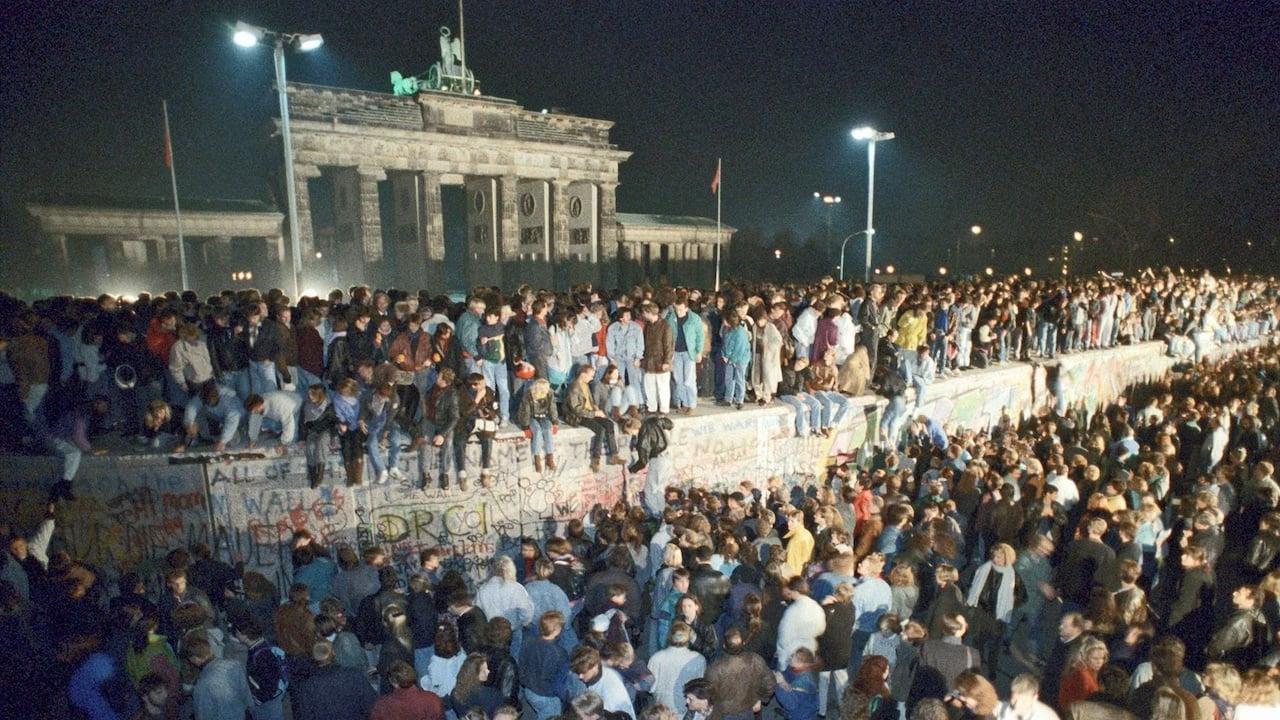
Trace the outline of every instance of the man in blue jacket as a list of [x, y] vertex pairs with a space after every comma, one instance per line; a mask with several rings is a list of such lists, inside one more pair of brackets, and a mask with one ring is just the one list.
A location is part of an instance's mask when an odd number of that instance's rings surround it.
[[687, 290], [678, 290], [675, 301], [666, 314], [665, 320], [671, 328], [675, 346], [675, 350], [672, 362], [672, 377], [674, 386], [673, 401], [677, 411], [683, 414], [688, 414], [697, 406], [697, 367], [705, 340], [705, 332], [702, 320], [698, 315], [689, 311]]

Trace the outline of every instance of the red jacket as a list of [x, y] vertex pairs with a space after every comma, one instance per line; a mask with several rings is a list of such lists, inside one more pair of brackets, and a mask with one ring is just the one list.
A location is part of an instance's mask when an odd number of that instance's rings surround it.
[[167, 365], [172, 347], [177, 340], [176, 331], [165, 329], [157, 318], [150, 320], [145, 338], [145, 344], [149, 352], [156, 356]]

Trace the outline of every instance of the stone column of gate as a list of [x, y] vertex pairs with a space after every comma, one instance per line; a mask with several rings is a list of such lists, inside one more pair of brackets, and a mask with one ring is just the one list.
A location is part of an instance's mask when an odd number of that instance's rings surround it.
[[421, 173], [421, 179], [423, 191], [422, 204], [422, 215], [419, 219], [421, 227], [426, 261], [423, 285], [435, 292], [445, 292], [445, 249], [443, 207], [441, 192], [441, 176], [437, 173]]
[[597, 257], [599, 268], [599, 281], [601, 287], [609, 289], [619, 286], [622, 275], [620, 271], [618, 233], [616, 214], [616, 191], [618, 182], [604, 182], [599, 185], [599, 251]]
[[[378, 189], [378, 182], [386, 179], [386, 174], [383, 168], [360, 166], [357, 170], [359, 181], [360, 215], [360, 235], [363, 252], [363, 258], [366, 265], [382, 263], [383, 249], [381, 219]], [[377, 274], [376, 268], [366, 267], [366, 272]], [[376, 282], [376, 278], [369, 278], [371, 283]]]
[[[296, 202], [299, 242], [304, 269], [314, 262], [314, 234], [310, 204], [309, 179], [321, 176], [321, 170], [318, 166], [312, 165], [294, 164], [294, 186]], [[286, 216], [286, 223], [291, 221]]]
[[569, 223], [568, 190], [570, 181], [557, 179], [551, 182], [551, 234], [548, 256], [546, 260], [549, 265], [549, 276], [553, 287], [567, 286], [571, 271], [565, 263], [569, 257]]
[[519, 177], [514, 175], [505, 175], [500, 178], [499, 196], [500, 200], [498, 223], [499, 227], [499, 274], [505, 291], [510, 291], [525, 281], [523, 269], [518, 259], [520, 246], [519, 229]]

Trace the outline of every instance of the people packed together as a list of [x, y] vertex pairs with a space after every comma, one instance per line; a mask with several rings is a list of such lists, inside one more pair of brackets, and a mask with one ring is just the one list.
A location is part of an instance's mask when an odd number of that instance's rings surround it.
[[[1130, 278], [1097, 277], [1070, 280], [984, 279], [914, 285], [848, 284], [825, 278], [811, 285], [728, 287], [717, 292], [637, 286], [629, 292], [607, 292], [585, 285], [563, 294], [521, 287], [508, 296], [493, 288], [477, 288], [460, 304], [444, 296], [355, 288], [292, 302], [279, 291], [225, 291], [202, 301], [192, 291], [126, 300], [105, 294], [95, 300], [58, 297], [27, 304], [0, 294], [0, 404], [7, 405], [0, 449], [62, 457], [61, 494], [69, 494], [82, 454], [108, 450], [104, 437], [136, 439], [135, 452], [218, 452], [303, 444], [312, 485], [322, 483], [336, 454], [347, 484], [413, 481], [424, 487], [468, 484], [469, 446], [478, 446], [479, 480], [490, 481], [494, 437], [517, 426], [528, 436], [534, 471], [555, 470], [554, 432], [561, 422], [591, 431], [590, 465], [623, 464], [627, 420], [693, 412], [702, 398], [740, 409], [747, 403], [783, 403], [794, 409], [796, 434], [829, 434], [849, 413], [851, 397], [875, 390], [891, 400], [877, 431], [883, 443], [896, 439], [936, 378], [972, 368], [1159, 339], [1177, 356], [1195, 362], [1217, 344], [1268, 336], [1276, 324], [1277, 285], [1269, 280], [1176, 274], [1166, 269]], [[421, 477], [405, 478], [403, 454], [417, 453]]]
[[[474, 293], [460, 309], [445, 300], [356, 291], [292, 305], [278, 293], [85, 301], [2, 302], [0, 386], [7, 395], [7, 451], [62, 456], [64, 473], [39, 526], [21, 527], [5, 516], [0, 569], [0, 717], [65, 718], [576, 720], [994, 718], [1245, 720], [1280, 717], [1280, 403], [1280, 351], [1272, 344], [1277, 290], [1268, 281], [1150, 273], [1138, 278], [954, 283], [887, 288], [874, 284], [684, 290]], [[422, 452], [440, 483], [464, 480], [467, 445], [477, 440], [483, 469], [504, 425], [527, 429], [537, 470], [555, 469], [554, 429], [561, 420], [592, 432], [592, 458], [652, 470], [669, 459], [670, 410], [688, 414], [703, 397], [732, 406], [778, 400], [796, 408], [796, 433], [827, 433], [868, 388], [890, 398], [871, 457], [837, 464], [816, 478], [744, 478], [732, 489], [647, 483], [638, 504], [620, 502], [487, 558], [483, 582], [464, 573], [447, 548], [427, 547], [409, 563], [378, 544], [328, 547], [302, 529], [287, 541], [288, 585], [223, 561], [203, 542], [136, 567], [97, 567], [69, 555], [61, 538], [79, 457], [121, 437], [138, 441], [137, 451], [200, 452], [302, 442], [315, 483], [336, 447], [350, 483], [395, 477], [399, 452]], [[947, 428], [918, 410], [937, 374], [1151, 339], [1191, 348], [1176, 372], [1095, 409], [1057, 403], [986, 430]], [[1257, 339], [1221, 356], [1214, 344]]]

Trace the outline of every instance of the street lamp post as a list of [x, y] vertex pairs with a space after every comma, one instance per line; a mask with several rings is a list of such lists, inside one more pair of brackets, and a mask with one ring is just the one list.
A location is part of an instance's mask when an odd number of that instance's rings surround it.
[[[864, 274], [864, 281], [869, 283], [871, 274], [872, 250], [873, 239], [875, 231], [873, 221], [874, 183], [875, 151], [876, 142], [892, 140], [896, 136], [891, 132], [879, 132], [869, 126], [857, 127], [851, 131], [851, 136], [855, 140], [868, 142], [868, 191], [866, 241], [866, 250]], [[843, 251], [842, 253], [842, 267], [843, 265]]]
[[[845, 249], [848, 241], [853, 238], [867, 233], [867, 230], [862, 230], [851, 234], [845, 237], [841, 243], [840, 252], [840, 260], [838, 272], [840, 281], [843, 281], [844, 277], [845, 260]], [[869, 281], [869, 274], [870, 270], [868, 264], [868, 273], [867, 278]]]
[[299, 298], [302, 288], [302, 263], [296, 190], [292, 156], [292, 146], [288, 106], [284, 49], [287, 43], [300, 51], [307, 52], [317, 49], [324, 43], [320, 34], [284, 33], [250, 25], [241, 21], [236, 23], [232, 40], [242, 47], [254, 47], [269, 38], [273, 41], [273, 59], [281, 121], [281, 134], [284, 153], [284, 164], [293, 279], [293, 298]]

